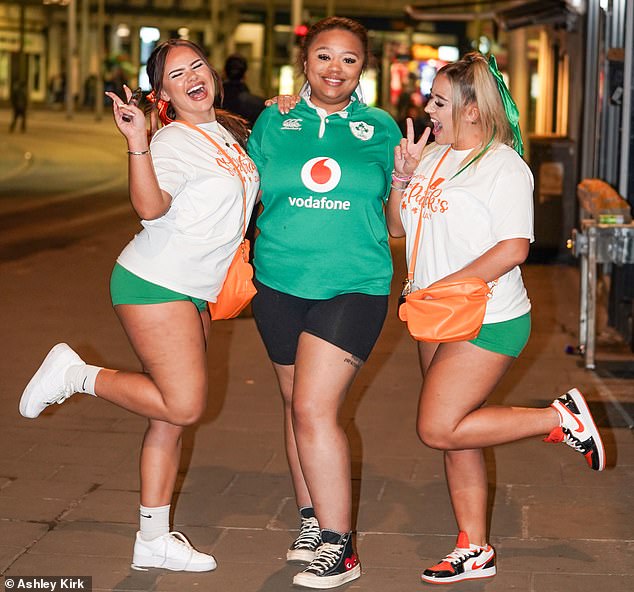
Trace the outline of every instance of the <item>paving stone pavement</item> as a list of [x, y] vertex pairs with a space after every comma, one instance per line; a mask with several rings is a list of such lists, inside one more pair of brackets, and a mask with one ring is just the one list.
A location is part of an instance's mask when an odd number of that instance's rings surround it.
[[[146, 421], [100, 400], [78, 395], [34, 420], [21, 419], [16, 405], [23, 388], [51, 345], [62, 340], [71, 343], [86, 360], [111, 367], [134, 369], [139, 367], [109, 304], [107, 280], [115, 256], [134, 230], [133, 222], [106, 236], [97, 235], [73, 245], [0, 264], [2, 348], [0, 372], [0, 571], [5, 577], [45, 575], [92, 575], [93, 590], [144, 591], [218, 590], [224, 592], [285, 592], [298, 568], [285, 563], [285, 553], [298, 525], [283, 447], [281, 403], [273, 373], [251, 317], [215, 323], [211, 333], [209, 406], [201, 424], [187, 430], [174, 508], [174, 528], [185, 532], [199, 549], [214, 553], [219, 565], [215, 572], [198, 574], [130, 570], [130, 561], [138, 511], [138, 450]], [[545, 405], [574, 384], [586, 393], [608, 446], [608, 469], [599, 475], [588, 470], [582, 458], [565, 446], [548, 445], [534, 438], [486, 451], [491, 490], [491, 541], [498, 553], [498, 576], [489, 581], [456, 584], [459, 591], [592, 592], [629, 592], [634, 589], [634, 449], [632, 435], [634, 356], [617, 340], [600, 339], [597, 372], [585, 371], [579, 357], [565, 354], [566, 345], [576, 344], [578, 273], [573, 265], [526, 265], [523, 271], [533, 304], [533, 332], [527, 348], [492, 397], [492, 404]], [[419, 581], [419, 571], [453, 548], [456, 530], [445, 486], [441, 454], [420, 444], [415, 433], [417, 395], [421, 382], [415, 346], [396, 317], [393, 297], [386, 324], [375, 350], [353, 386], [341, 413], [352, 447], [357, 545], [363, 568], [362, 578], [340, 589], [370, 592], [396, 592], [431, 588]], [[396, 293], [403, 271], [403, 242], [394, 241]]]

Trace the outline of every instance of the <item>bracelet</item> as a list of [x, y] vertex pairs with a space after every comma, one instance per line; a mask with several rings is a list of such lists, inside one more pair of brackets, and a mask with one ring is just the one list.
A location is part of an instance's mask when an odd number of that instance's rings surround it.
[[392, 189], [400, 192], [404, 192], [407, 188], [407, 186], [400, 188], [402, 187], [396, 187], [392, 182], [391, 187]]
[[393, 170], [391, 175], [393, 180], [404, 182], [408, 182], [412, 179], [413, 175], [406, 176], [402, 176], [399, 174], [394, 170]]
[[130, 155], [144, 155], [149, 153], [150, 152], [149, 148], [143, 151], [132, 151], [128, 150], [127, 153]]

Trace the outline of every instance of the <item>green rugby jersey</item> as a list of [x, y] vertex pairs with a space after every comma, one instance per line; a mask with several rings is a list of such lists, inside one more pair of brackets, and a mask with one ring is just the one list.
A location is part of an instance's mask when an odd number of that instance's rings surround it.
[[289, 114], [280, 114], [276, 105], [265, 110], [256, 122], [248, 142], [248, 152], [260, 172], [263, 210], [256, 223], [260, 232], [256, 240], [254, 263], [258, 280], [271, 288], [303, 298], [326, 299], [342, 294], [355, 292], [373, 295], [387, 295], [393, 270], [383, 206], [390, 190], [394, 148], [403, 135], [389, 113], [354, 101], [343, 111], [329, 115], [302, 100]]

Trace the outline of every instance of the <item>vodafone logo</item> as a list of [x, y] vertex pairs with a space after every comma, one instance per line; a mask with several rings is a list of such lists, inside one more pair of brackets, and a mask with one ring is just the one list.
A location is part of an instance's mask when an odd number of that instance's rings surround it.
[[331, 158], [327, 157], [316, 157], [306, 162], [301, 169], [301, 178], [304, 185], [310, 190], [319, 193], [324, 193], [333, 190], [338, 184], [341, 178], [341, 170], [339, 164]]

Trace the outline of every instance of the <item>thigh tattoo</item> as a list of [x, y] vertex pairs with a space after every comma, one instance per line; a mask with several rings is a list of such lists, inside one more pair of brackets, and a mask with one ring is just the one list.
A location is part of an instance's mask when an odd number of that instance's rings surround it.
[[344, 362], [349, 364], [355, 368], [356, 370], [360, 369], [363, 364], [363, 360], [353, 355], [349, 355], [351, 356], [349, 357], [344, 358]]

